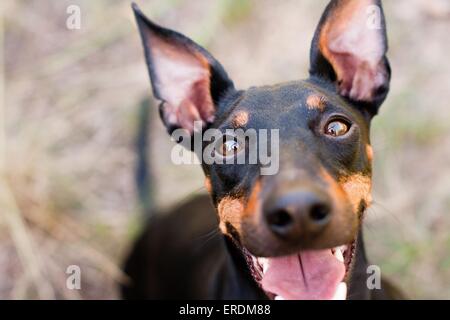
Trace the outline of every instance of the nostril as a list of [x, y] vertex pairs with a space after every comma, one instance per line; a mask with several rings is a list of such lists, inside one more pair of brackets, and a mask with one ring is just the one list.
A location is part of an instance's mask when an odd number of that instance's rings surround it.
[[312, 221], [316, 223], [321, 223], [326, 222], [331, 210], [329, 206], [324, 204], [316, 204], [311, 207], [310, 211], [309, 216]]
[[269, 214], [267, 218], [267, 222], [272, 226], [279, 227], [285, 227], [291, 224], [293, 220], [291, 216], [286, 210], [282, 209], [278, 209]]
[[290, 192], [282, 195], [265, 203], [264, 216], [265, 222], [270, 231], [279, 237], [289, 240], [293, 240], [302, 238], [306, 239], [322, 231], [330, 221], [333, 214], [331, 204], [327, 197], [321, 193], [307, 190], [308, 191]]

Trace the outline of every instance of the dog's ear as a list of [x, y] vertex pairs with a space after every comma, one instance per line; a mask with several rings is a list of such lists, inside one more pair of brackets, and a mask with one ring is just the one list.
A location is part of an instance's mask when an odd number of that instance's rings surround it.
[[183, 35], [174, 31], [160, 27], [148, 19], [140, 10], [134, 2], [132, 6], [143, 43], [145, 56], [155, 98], [161, 100], [160, 113], [163, 121], [170, 134], [174, 129], [183, 128], [193, 134], [194, 128], [194, 121], [201, 121], [203, 129], [213, 122], [217, 105], [221, 97], [229, 90], [234, 89], [234, 85], [220, 64], [204, 49]]
[[310, 69], [310, 75], [334, 82], [340, 95], [366, 108], [371, 115], [375, 115], [388, 92], [391, 73], [389, 63], [386, 57], [387, 47], [387, 41], [385, 19], [382, 7], [381, 0], [332, 0], [326, 8], [315, 33], [312, 43], [310, 55], [311, 62]]

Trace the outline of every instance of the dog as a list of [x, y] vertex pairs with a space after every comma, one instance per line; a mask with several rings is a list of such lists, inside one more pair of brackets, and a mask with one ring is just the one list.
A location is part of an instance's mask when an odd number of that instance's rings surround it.
[[[388, 49], [385, 20], [381, 0], [332, 0], [325, 9], [311, 43], [309, 77], [304, 80], [238, 90], [220, 63], [206, 50], [182, 34], [162, 27], [149, 20], [136, 5], [132, 5], [141, 37], [154, 97], [160, 101], [159, 114], [169, 133], [181, 130], [187, 134], [186, 141], [211, 128], [223, 133], [216, 151], [226, 158], [234, 158], [249, 147], [250, 142], [225, 136], [228, 129], [278, 130], [279, 169], [275, 174], [261, 175], [262, 162], [236, 164], [202, 163], [208, 195], [200, 195], [165, 213], [154, 213], [145, 230], [132, 249], [124, 268], [132, 281], [122, 288], [123, 298], [131, 299], [402, 299], [402, 293], [382, 277], [380, 287], [369, 289], [367, 283], [369, 266], [364, 249], [362, 226], [366, 210], [371, 203], [371, 182], [373, 153], [370, 142], [370, 123], [388, 94], [391, 72], [386, 53]], [[202, 143], [203, 152], [208, 143]]]

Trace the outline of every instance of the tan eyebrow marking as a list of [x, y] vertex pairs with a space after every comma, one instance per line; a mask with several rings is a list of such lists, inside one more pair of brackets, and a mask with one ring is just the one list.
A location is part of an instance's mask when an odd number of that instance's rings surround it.
[[307, 97], [306, 103], [309, 109], [319, 109], [321, 112], [325, 106], [326, 98], [321, 95], [316, 94], [312, 94]]
[[237, 112], [232, 121], [232, 123], [233, 127], [237, 128], [243, 126], [247, 124], [249, 120], [249, 113], [246, 111], [240, 111], [238, 112]]

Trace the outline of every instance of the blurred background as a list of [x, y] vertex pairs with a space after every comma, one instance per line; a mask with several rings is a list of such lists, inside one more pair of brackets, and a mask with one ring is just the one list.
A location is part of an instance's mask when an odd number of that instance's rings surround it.
[[[118, 283], [126, 280], [120, 270], [122, 260], [142, 225], [134, 180], [135, 142], [141, 99], [152, 96], [139, 37], [128, 1], [48, 0], [2, 1], [1, 39], [3, 43], [0, 127], [1, 165], [0, 188], [0, 299], [58, 298], [71, 299], [119, 298]], [[390, 45], [389, 56], [393, 72], [391, 92], [373, 123], [372, 138], [375, 155], [374, 205], [368, 210], [365, 233], [367, 250], [371, 261], [413, 298], [450, 298], [450, 65], [449, 58], [450, 2], [446, 0], [384, 0]], [[137, 1], [145, 13], [157, 22], [186, 34], [206, 47], [225, 67], [239, 88], [299, 79], [307, 76], [309, 46], [315, 27], [328, 0], [159, 0], [145, 1]], [[149, 134], [155, 183], [154, 203], [161, 207], [168, 207], [196, 193], [204, 192], [201, 168], [194, 166], [174, 166], [170, 160], [171, 143], [155, 112], [151, 112], [154, 126]], [[69, 290], [66, 286], [66, 267], [77, 264], [81, 269], [81, 290]], [[76, 4], [81, 10], [81, 28], [73, 30], [66, 28], [67, 8]]]

